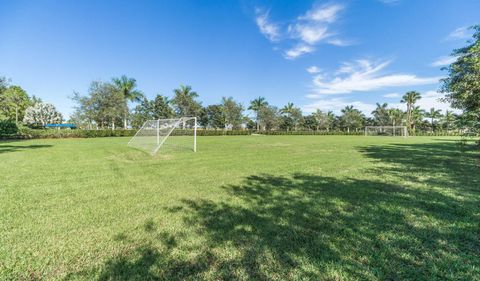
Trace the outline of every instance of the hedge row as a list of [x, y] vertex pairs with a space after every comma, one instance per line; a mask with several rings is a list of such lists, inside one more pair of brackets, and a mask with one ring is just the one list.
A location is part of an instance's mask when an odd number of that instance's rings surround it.
[[68, 130], [46, 129], [40, 129], [20, 128], [16, 134], [6, 134], [0, 135], [0, 138], [5, 139], [31, 139], [54, 138], [84, 138], [107, 137], [127, 137], [132, 136], [137, 132], [133, 130], [114, 130], [116, 131], [108, 130]]
[[[30, 139], [53, 138], [84, 138], [107, 137], [131, 137], [136, 134], [136, 130], [125, 130], [121, 129], [113, 131], [111, 130], [68, 130], [64, 129], [60, 130], [56, 129], [32, 129], [27, 127], [13, 128], [10, 125], [2, 127], [2, 123], [0, 121], [0, 139]], [[249, 135], [253, 134], [272, 135], [363, 135], [363, 131], [355, 132], [331, 131], [263, 131], [241, 130], [208, 130], [200, 129], [196, 131], [198, 136], [214, 136], [237, 135]], [[462, 134], [457, 132], [417, 132], [415, 136], [462, 136]], [[172, 136], [178, 136], [193, 135], [193, 130], [189, 129], [180, 129], [172, 132]]]
[[[214, 136], [235, 135], [250, 135], [252, 131], [246, 130], [226, 130], [228, 131], [222, 130], [210, 130], [198, 129], [197, 132], [197, 136]], [[174, 136], [178, 136], [193, 135], [194, 131], [191, 129], [177, 129], [179, 130], [174, 130], [171, 135]]]
[[256, 133], [264, 135], [362, 135], [365, 133], [360, 131], [358, 132], [354, 132], [334, 131], [258, 131], [260, 132], [256, 132]]

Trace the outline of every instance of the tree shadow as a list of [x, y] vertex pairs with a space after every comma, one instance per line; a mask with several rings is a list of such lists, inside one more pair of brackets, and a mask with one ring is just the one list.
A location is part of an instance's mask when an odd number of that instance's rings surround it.
[[52, 145], [14, 145], [4, 144], [0, 143], [0, 154], [2, 153], [6, 153], [20, 151], [34, 149], [48, 148], [54, 146]]
[[463, 196], [468, 195], [473, 195], [478, 196], [480, 182], [480, 178], [478, 173], [480, 166], [480, 155], [477, 150], [472, 146], [465, 148], [450, 142], [445, 142], [442, 140], [438, 142], [425, 144], [394, 144], [379, 146], [368, 146], [357, 149], [368, 157], [381, 164], [380, 166], [367, 171], [373, 174], [383, 174], [400, 178], [415, 183], [420, 183], [454, 192]]
[[[479, 193], [478, 174], [464, 175], [476, 170], [477, 153], [467, 154], [460, 157], [453, 144], [438, 143], [429, 145], [403, 144], [377, 147], [371, 146], [358, 149], [382, 167], [367, 172], [378, 179], [338, 178], [302, 173], [295, 173], [284, 176], [265, 174], [247, 176], [241, 184], [222, 186], [228, 197], [223, 201], [185, 199], [179, 204], [166, 209], [171, 215], [182, 220], [184, 227], [182, 232], [168, 232], [157, 226], [153, 220], [147, 220], [141, 230], [148, 237], [147, 241], [130, 240], [123, 234], [117, 235], [118, 242], [128, 245], [125, 251], [105, 262], [97, 275], [100, 280], [351, 280], [474, 280], [480, 277]], [[384, 173], [402, 178], [409, 173], [407, 181], [378, 180]], [[437, 175], [427, 179], [422, 176], [426, 173]]]

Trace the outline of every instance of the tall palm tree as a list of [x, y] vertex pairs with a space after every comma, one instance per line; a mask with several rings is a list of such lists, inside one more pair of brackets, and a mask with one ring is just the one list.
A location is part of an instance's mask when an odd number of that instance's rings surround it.
[[[280, 111], [281, 114], [285, 114], [288, 118], [291, 118], [294, 113], [296, 109], [294, 106], [294, 104], [290, 102], [288, 102]], [[289, 128], [287, 125], [287, 130], [288, 132]]]
[[357, 128], [363, 124], [365, 118], [363, 114], [357, 109], [356, 109], [351, 105], [347, 106], [343, 109], [341, 111], [343, 115], [341, 117], [342, 121], [347, 128], [347, 132], [350, 132], [350, 127]]
[[249, 106], [248, 109], [254, 111], [255, 113], [255, 117], [257, 129], [257, 131], [259, 130], [259, 126], [258, 113], [260, 109], [266, 106], [268, 106], [268, 103], [265, 98], [260, 96], [260, 97], [257, 98], [251, 101]]
[[431, 122], [432, 131], [434, 131], [435, 130], [434, 125], [434, 121], [442, 116], [441, 111], [442, 110], [438, 110], [432, 107], [429, 111], [425, 113], [425, 117], [430, 118]]
[[410, 91], [403, 95], [401, 102], [406, 103], [407, 107], [407, 124], [410, 131], [414, 128], [414, 124], [412, 124], [412, 110], [415, 104], [421, 97], [420, 93], [419, 93], [415, 91]]
[[392, 109], [388, 109], [387, 113], [392, 126], [397, 126], [402, 124], [404, 113], [402, 110], [395, 108], [390, 108]]
[[290, 116], [294, 110], [295, 108], [293, 103], [289, 102], [288, 101], [287, 105], [286, 105], [279, 111], [283, 114], [287, 114], [285, 115]]
[[379, 104], [381, 103], [376, 103], [376, 108], [373, 112], [372, 110], [372, 114], [379, 125], [383, 126], [387, 124], [389, 120], [388, 115], [388, 105], [387, 103]]
[[412, 132], [415, 133], [417, 123], [422, 123], [425, 113], [425, 111], [418, 106], [414, 106], [411, 110], [412, 126]]
[[334, 121], [335, 123], [335, 118], [336, 118], [333, 112], [332, 111], [328, 111], [327, 114], [327, 118], [328, 122], [327, 123], [328, 127], [327, 128], [327, 133], [332, 126], [333, 128]]
[[124, 99], [125, 103], [124, 124], [125, 130], [127, 127], [128, 105], [128, 102], [140, 102], [144, 96], [140, 91], [136, 90], [137, 85], [136, 80], [132, 78], [128, 78], [128, 77], [124, 75], [119, 78], [113, 78], [112, 81], [116, 89], [120, 92]]
[[451, 124], [455, 121], [455, 116], [452, 111], [446, 110], [444, 117], [444, 119], [443, 119], [445, 123], [447, 131], [447, 133], [450, 129]]
[[175, 105], [177, 113], [180, 117], [191, 116], [196, 115], [199, 108], [199, 104], [194, 100], [200, 95], [195, 91], [193, 91], [191, 86], [181, 84], [179, 88], [173, 90], [174, 96], [171, 102]]

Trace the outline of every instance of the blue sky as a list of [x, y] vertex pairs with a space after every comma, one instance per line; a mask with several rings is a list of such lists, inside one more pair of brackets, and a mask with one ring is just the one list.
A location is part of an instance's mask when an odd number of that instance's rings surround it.
[[270, 103], [279, 106], [291, 101], [308, 113], [318, 108], [337, 111], [350, 103], [369, 114], [376, 102], [386, 102], [396, 107], [403, 107], [399, 103], [400, 95], [409, 90], [417, 90], [425, 95], [419, 105], [428, 108], [432, 106], [445, 109], [447, 105], [438, 102], [438, 81], [445, 73], [439, 68], [449, 61], [448, 55], [455, 48], [463, 46], [471, 33], [466, 27], [480, 22], [480, 1], [427, 0], [262, 1], [72, 1], [0, 1], [0, 75], [10, 78], [30, 92], [53, 104], [66, 115], [72, 112], [73, 103], [69, 98], [75, 90], [85, 95], [91, 80], [105, 80], [124, 74], [137, 80], [140, 89], [149, 97], [162, 94], [171, 96], [173, 88], [181, 84], [191, 85], [199, 94], [204, 104], [218, 103], [222, 96], [232, 96], [246, 105], [254, 97], [265, 96]]

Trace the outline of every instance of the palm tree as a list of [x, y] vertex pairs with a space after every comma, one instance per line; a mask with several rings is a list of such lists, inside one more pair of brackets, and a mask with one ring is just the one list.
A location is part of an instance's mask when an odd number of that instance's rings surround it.
[[[185, 85], [180, 85], [180, 87], [173, 90], [174, 96], [171, 102], [175, 107], [177, 116], [182, 117], [187, 117], [196, 116], [200, 112], [201, 108], [201, 104], [195, 100], [200, 95], [195, 91], [193, 91], [191, 86]], [[182, 125], [185, 129], [185, 120]]]
[[335, 119], [335, 116], [332, 111], [329, 111], [325, 113], [323, 112], [319, 109], [317, 109], [316, 112], [312, 113], [313, 116], [317, 122], [317, 126], [316, 129], [318, 132], [319, 128], [325, 128], [327, 131], [328, 132], [333, 123]]
[[455, 115], [452, 111], [446, 110], [446, 112], [444, 116], [444, 121], [446, 126], [447, 132], [450, 130], [450, 127], [453, 122], [454, 124], [455, 118], [456, 120]]
[[293, 103], [290, 102], [288, 103], [279, 111], [283, 114], [287, 114], [285, 115], [290, 116], [294, 110], [294, 108], [295, 108]]
[[254, 111], [255, 113], [255, 119], [257, 128], [257, 132], [259, 130], [259, 126], [258, 113], [260, 109], [268, 105], [268, 103], [265, 98], [260, 96], [260, 97], [257, 98], [251, 101], [249, 106], [248, 109]]
[[[285, 114], [288, 118], [291, 118], [296, 109], [294, 106], [294, 104], [290, 102], [288, 102], [280, 111], [281, 114]], [[288, 132], [289, 128], [287, 125], [287, 130]]]
[[409, 130], [411, 130], [415, 128], [415, 127], [412, 121], [412, 111], [413, 107], [418, 100], [421, 99], [421, 94], [415, 91], [409, 91], [403, 96], [401, 101], [402, 103], [406, 103], [407, 107], [407, 123]]
[[379, 125], [383, 126], [387, 124], [388, 122], [388, 105], [387, 103], [379, 104], [381, 103], [376, 103], [376, 108], [373, 112], [372, 110], [372, 114]]
[[431, 122], [432, 131], [434, 131], [434, 123], [435, 119], [442, 117], [441, 110], [436, 110], [436, 109], [432, 107], [429, 111], [425, 113], [425, 117], [430, 118]]
[[195, 102], [195, 98], [199, 97], [198, 93], [192, 90], [192, 87], [187, 85], [180, 85], [179, 88], [173, 90], [174, 94], [174, 98], [170, 101], [176, 106], [177, 115], [181, 117], [196, 115], [198, 107], [198, 103]]
[[357, 109], [356, 109], [351, 105], [347, 106], [343, 109], [341, 111], [343, 115], [341, 117], [342, 121], [347, 128], [347, 132], [350, 132], [350, 127], [355, 127], [357, 128], [363, 124], [365, 118], [363, 114]]
[[144, 96], [141, 92], [135, 89], [137, 87], [136, 80], [132, 78], [128, 78], [128, 77], [124, 75], [119, 78], [113, 78], [112, 81], [117, 90], [120, 92], [124, 99], [125, 103], [124, 124], [125, 130], [127, 127], [128, 103], [129, 102], [140, 102]]
[[414, 133], [416, 129], [416, 124], [418, 123], [422, 123], [424, 115], [425, 115], [425, 111], [418, 106], [414, 106], [411, 110], [412, 126], [412, 132]]

